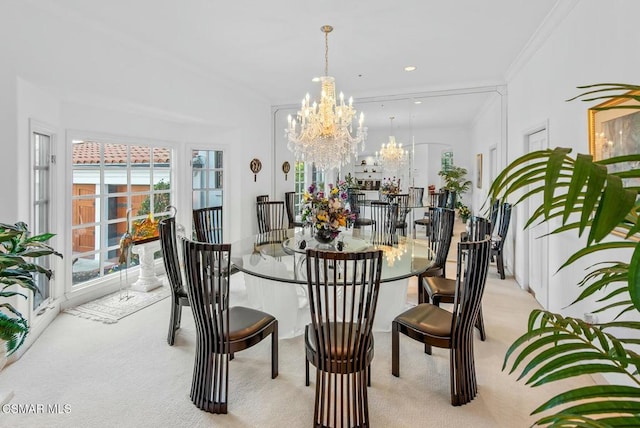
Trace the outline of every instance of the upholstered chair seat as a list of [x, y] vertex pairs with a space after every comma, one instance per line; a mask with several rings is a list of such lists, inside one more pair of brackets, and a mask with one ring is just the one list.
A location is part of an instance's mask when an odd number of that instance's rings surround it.
[[396, 319], [397, 322], [410, 328], [418, 330], [425, 334], [430, 335], [435, 337], [446, 338], [451, 335], [452, 316], [451, 312], [436, 306], [428, 304], [421, 304], [408, 310], [400, 315]]

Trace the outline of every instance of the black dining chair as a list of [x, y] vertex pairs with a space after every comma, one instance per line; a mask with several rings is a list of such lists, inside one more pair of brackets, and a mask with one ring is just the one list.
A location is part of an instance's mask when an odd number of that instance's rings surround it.
[[371, 201], [372, 225], [372, 243], [375, 245], [392, 245], [397, 244], [397, 238], [396, 231], [398, 215], [398, 205], [394, 203], [375, 201]]
[[503, 251], [509, 226], [511, 216], [512, 206], [511, 204], [506, 202], [501, 205], [499, 221], [497, 233], [492, 239], [491, 257], [496, 259], [497, 269], [501, 279], [505, 280], [505, 271], [503, 255]]
[[457, 209], [457, 193], [456, 191], [444, 188], [445, 189], [441, 189], [441, 194], [439, 198], [438, 206], [447, 208], [452, 209]]
[[193, 210], [193, 219], [196, 238], [199, 242], [215, 243], [223, 243], [223, 209], [221, 205], [216, 207], [210, 207]]
[[[445, 192], [441, 190], [442, 191], [437, 192], [429, 193], [429, 207], [445, 207], [446, 197]], [[413, 237], [416, 238], [416, 227], [421, 226], [425, 227], [425, 233], [427, 237], [430, 229], [430, 224], [429, 211], [425, 211], [423, 217], [419, 219], [414, 220], [414, 226]]]
[[285, 205], [284, 201], [268, 201], [266, 202], [260, 202], [256, 203], [257, 211], [258, 232], [263, 233], [281, 229], [288, 229], [285, 226]]
[[356, 214], [356, 218], [354, 222], [354, 228], [360, 228], [364, 226], [373, 226], [373, 220], [369, 218], [364, 217], [362, 214], [365, 202], [366, 202], [366, 193], [348, 193], [348, 198], [350, 206], [350, 210]]
[[[456, 288], [456, 280], [438, 276], [424, 277], [425, 303], [431, 303], [437, 307], [442, 303], [454, 303]], [[461, 237], [461, 242], [474, 241], [481, 241], [489, 238], [490, 234], [490, 223], [488, 219], [476, 216], [472, 216], [469, 221], [469, 230], [464, 232]], [[486, 336], [481, 305], [475, 327], [479, 330], [481, 340], [486, 341]]]
[[398, 205], [398, 211], [396, 223], [396, 231], [401, 230], [403, 236], [406, 236], [407, 228], [407, 223], [406, 219], [409, 212], [409, 204], [410, 194], [397, 194], [394, 199], [393, 202]]
[[170, 217], [160, 221], [158, 227], [163, 261], [171, 291], [171, 309], [167, 341], [169, 345], [173, 346], [175, 340], [176, 330], [180, 328], [182, 311], [183, 306], [189, 306], [189, 302], [186, 290], [183, 284], [183, 278], [178, 255], [176, 227], [175, 217]]
[[430, 207], [434, 207], [441, 206], [440, 203], [441, 199], [443, 202], [443, 198], [444, 192], [439, 191], [437, 192], [430, 193], [429, 198], [429, 205]]
[[465, 404], [474, 399], [477, 393], [477, 380], [475, 368], [473, 329], [477, 319], [486, 282], [491, 244], [489, 238], [482, 241], [458, 243], [458, 258], [455, 296], [451, 312], [429, 303], [422, 303], [398, 315], [392, 323], [392, 374], [398, 378], [400, 372], [399, 333], [425, 344], [425, 353], [430, 355], [432, 346], [450, 349], [450, 386], [451, 404], [457, 406]]
[[446, 277], [446, 261], [451, 242], [455, 217], [455, 211], [447, 208], [438, 207], [434, 208], [429, 208], [429, 215], [430, 219], [428, 237], [428, 243], [435, 256], [434, 264], [421, 275], [420, 284], [418, 288], [418, 302], [422, 303], [426, 301], [426, 292], [423, 284], [424, 278], [435, 276]]
[[369, 427], [368, 399], [367, 386], [370, 381], [370, 367], [374, 354], [374, 339], [372, 331], [377, 305], [382, 263], [382, 250], [357, 253], [346, 253], [308, 249], [306, 253], [308, 294], [311, 322], [305, 329], [305, 343], [306, 385], [309, 386], [309, 362], [316, 367], [314, 422], [314, 427]]
[[409, 199], [409, 203], [411, 207], [419, 207], [423, 205], [424, 189], [424, 187], [409, 187], [408, 189]]
[[303, 227], [304, 223], [301, 221], [296, 220], [295, 215], [295, 192], [285, 192], [285, 198], [286, 212], [288, 220], [288, 228]]
[[254, 309], [236, 306], [230, 307], [229, 282], [231, 245], [202, 243], [184, 239], [183, 248], [185, 267], [185, 275], [190, 305], [194, 315], [197, 339], [191, 391], [190, 396], [194, 404], [200, 409], [213, 413], [227, 413], [229, 382], [229, 361], [235, 353], [247, 349], [271, 335], [271, 375], [272, 379], [278, 376], [278, 321], [271, 315]]

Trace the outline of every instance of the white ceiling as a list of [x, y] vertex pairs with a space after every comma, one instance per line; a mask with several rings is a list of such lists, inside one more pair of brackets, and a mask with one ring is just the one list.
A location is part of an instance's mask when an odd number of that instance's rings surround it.
[[[308, 92], [316, 94], [319, 84], [311, 82], [311, 78], [324, 73], [324, 36], [319, 27], [327, 23], [335, 28], [329, 36], [329, 74], [336, 78], [337, 90], [354, 97], [356, 107], [366, 112], [368, 127], [382, 120], [388, 127], [389, 116], [410, 117], [412, 121], [431, 119], [431, 123], [449, 123], [471, 120], [484, 101], [480, 95], [449, 102], [425, 102], [418, 107], [412, 101], [387, 103], [386, 108], [380, 108], [375, 101], [358, 106], [358, 99], [450, 89], [502, 84], [506, 72], [546, 17], [560, 0], [398, 0], [326, 0], [322, 1], [250, 0], [227, 2], [208, 0], [39, 0], [36, 5], [41, 4], [90, 23], [102, 31], [172, 57], [213, 76], [238, 83], [264, 96], [272, 105], [295, 104]], [[409, 64], [418, 67], [410, 74], [402, 69]], [[401, 112], [390, 112], [392, 106], [410, 108]]]

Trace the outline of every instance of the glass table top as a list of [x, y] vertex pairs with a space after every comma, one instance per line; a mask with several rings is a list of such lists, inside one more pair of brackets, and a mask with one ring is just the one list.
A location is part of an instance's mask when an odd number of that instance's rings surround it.
[[[309, 231], [301, 228], [278, 230], [248, 237], [233, 243], [231, 251], [231, 261], [237, 269], [247, 274], [267, 279], [292, 283], [306, 283], [306, 274], [305, 253], [308, 248], [338, 251], [338, 245], [324, 244], [319, 243], [312, 238]], [[401, 236], [397, 236], [397, 243], [393, 245], [373, 245], [371, 232], [360, 229], [351, 229], [340, 234], [336, 241], [342, 241], [342, 251], [362, 251], [379, 249], [383, 250], [383, 262], [380, 282], [394, 281], [423, 273], [433, 264], [434, 256], [426, 240]]]

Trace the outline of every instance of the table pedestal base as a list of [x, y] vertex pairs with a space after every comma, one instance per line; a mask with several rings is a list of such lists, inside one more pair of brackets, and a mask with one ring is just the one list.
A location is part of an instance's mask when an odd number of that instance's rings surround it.
[[141, 244], [133, 245], [132, 252], [139, 255], [140, 267], [139, 278], [130, 286], [134, 290], [146, 292], [161, 286], [162, 284], [161, 280], [155, 275], [154, 262], [154, 253], [160, 250], [160, 243], [159, 240]]

